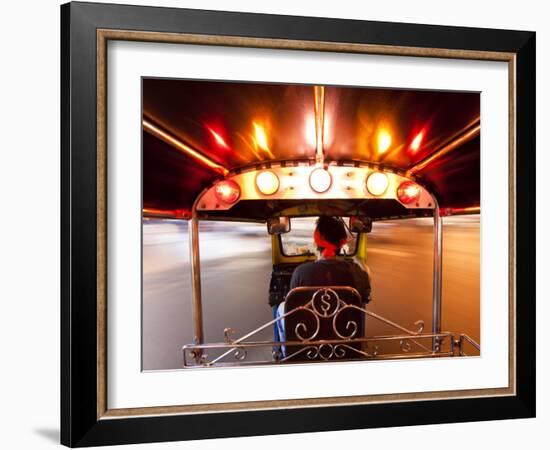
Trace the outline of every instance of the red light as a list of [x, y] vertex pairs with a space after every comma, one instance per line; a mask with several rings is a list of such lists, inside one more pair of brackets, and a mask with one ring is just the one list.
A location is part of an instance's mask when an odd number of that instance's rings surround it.
[[406, 205], [418, 201], [421, 191], [421, 187], [415, 183], [411, 181], [405, 181], [398, 186], [397, 192], [397, 196], [400, 202]]
[[410, 145], [410, 149], [414, 152], [418, 151], [420, 147], [424, 137], [424, 130], [422, 130], [415, 136]]
[[230, 148], [224, 139], [221, 133], [216, 131], [212, 128], [211, 127], [207, 127], [208, 130], [214, 139], [214, 140], [218, 146], [228, 149]]
[[240, 197], [240, 187], [235, 181], [231, 180], [223, 180], [216, 184], [215, 189], [215, 193], [218, 200], [227, 204], [231, 204], [236, 202]]

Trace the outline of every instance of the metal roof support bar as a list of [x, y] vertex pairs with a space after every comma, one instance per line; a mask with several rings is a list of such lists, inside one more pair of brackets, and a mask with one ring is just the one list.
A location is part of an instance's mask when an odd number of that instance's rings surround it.
[[[202, 305], [201, 285], [200, 266], [199, 235], [198, 219], [196, 211], [194, 209], [190, 222], [189, 232], [190, 246], [191, 271], [192, 279], [192, 296], [193, 318], [193, 342], [197, 345], [203, 344], [204, 339], [203, 328]], [[202, 351], [198, 349], [194, 356], [197, 362], [200, 360]]]
[[480, 124], [478, 120], [477, 124], [466, 130], [461, 134], [438, 150], [412, 167], [407, 172], [407, 176], [413, 175], [422, 170], [432, 163], [432, 162], [458, 148], [469, 141], [480, 135]]
[[[433, 235], [433, 284], [432, 307], [432, 334], [439, 334], [441, 331], [441, 322], [442, 275], [442, 220], [439, 207], [437, 200], [435, 200], [436, 204], [433, 213], [434, 222]], [[437, 337], [432, 339], [432, 350], [437, 353], [440, 349], [440, 342]]]
[[314, 86], [314, 103], [315, 117], [316, 139], [316, 155], [315, 159], [317, 165], [323, 165], [324, 161], [324, 110], [325, 90], [324, 86]]
[[220, 173], [225, 176], [230, 172], [224, 167], [218, 164], [202, 154], [198, 151], [180, 140], [171, 134], [163, 130], [151, 122], [145, 119], [142, 122], [144, 130], [182, 152], [206, 166]]

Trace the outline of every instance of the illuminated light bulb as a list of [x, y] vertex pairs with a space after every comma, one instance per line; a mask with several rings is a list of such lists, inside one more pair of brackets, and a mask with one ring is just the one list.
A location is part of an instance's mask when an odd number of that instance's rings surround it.
[[424, 131], [420, 131], [415, 137], [411, 143], [409, 148], [415, 152], [419, 150], [421, 144], [424, 137]]
[[382, 172], [372, 172], [367, 179], [367, 189], [370, 194], [375, 196], [379, 196], [383, 194], [387, 190], [389, 182], [386, 174]]
[[215, 188], [215, 192], [216, 196], [220, 201], [228, 204], [232, 204], [236, 202], [240, 197], [240, 187], [235, 181], [231, 180], [223, 180], [216, 184]]
[[384, 129], [380, 130], [378, 134], [377, 141], [378, 153], [382, 154], [386, 152], [390, 147], [392, 142], [392, 138], [390, 133], [387, 130]]
[[271, 171], [267, 170], [259, 173], [256, 177], [256, 185], [260, 192], [265, 195], [271, 195], [278, 191], [280, 184], [279, 179], [275, 173]]
[[330, 187], [332, 183], [332, 177], [328, 170], [319, 167], [313, 170], [310, 175], [309, 180], [310, 185], [313, 190], [318, 193], [323, 193], [327, 191]]
[[254, 131], [255, 135], [255, 139], [257, 146], [264, 150], [268, 151], [269, 149], [267, 137], [267, 135], [263, 126], [255, 122], [253, 122]]
[[406, 205], [414, 202], [419, 200], [420, 195], [421, 191], [421, 187], [415, 183], [411, 181], [405, 181], [398, 186], [397, 192], [397, 196], [400, 202]]

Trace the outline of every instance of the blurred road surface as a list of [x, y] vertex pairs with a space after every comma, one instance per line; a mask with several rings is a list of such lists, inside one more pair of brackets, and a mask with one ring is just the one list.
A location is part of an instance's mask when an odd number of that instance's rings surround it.
[[[237, 337], [271, 320], [271, 309], [266, 302], [271, 270], [271, 255], [270, 240], [264, 225], [247, 224], [202, 223], [200, 231], [201, 272], [205, 342], [224, 342], [223, 330], [227, 327], [233, 328]], [[145, 220], [143, 228], [143, 366], [144, 370], [165, 369], [181, 368], [181, 346], [192, 342], [191, 295], [187, 223], [176, 221]], [[431, 328], [432, 290], [432, 219], [411, 219], [404, 221], [377, 222], [368, 236], [368, 262], [373, 278], [373, 300], [369, 305], [370, 310], [414, 330], [414, 321], [424, 320], [426, 332]], [[479, 215], [444, 218], [443, 331], [464, 332], [479, 342], [480, 315], [479, 246], [480, 230]], [[368, 325], [369, 335], [380, 335], [394, 332], [387, 326], [369, 318]], [[270, 349], [260, 349], [250, 353], [248, 358], [270, 358]], [[272, 329], [265, 329], [255, 340], [272, 340]]]

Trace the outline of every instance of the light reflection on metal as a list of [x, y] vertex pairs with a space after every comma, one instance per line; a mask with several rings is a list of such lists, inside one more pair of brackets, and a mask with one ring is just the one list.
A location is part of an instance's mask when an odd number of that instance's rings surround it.
[[386, 152], [390, 147], [392, 143], [392, 137], [390, 133], [387, 129], [383, 128], [378, 131], [377, 136], [377, 150], [379, 154], [382, 154]]
[[314, 114], [311, 114], [306, 117], [305, 121], [305, 125], [304, 136], [306, 141], [311, 147], [316, 149], [317, 147], [316, 131], [315, 116]]
[[415, 137], [412, 141], [410, 145], [410, 149], [415, 153], [419, 150], [424, 137], [424, 130], [421, 130]]
[[[445, 350], [441, 349], [438, 353], [421, 350], [407, 353], [400, 347], [401, 353], [384, 353], [377, 344], [394, 342], [398, 344], [403, 341], [412, 339], [406, 335], [397, 335], [377, 336], [346, 341], [338, 340], [323, 340], [306, 342], [296, 341], [275, 342], [271, 341], [256, 341], [244, 342], [237, 345], [221, 343], [217, 343], [197, 345], [187, 344], [182, 347], [184, 369], [219, 367], [274, 365], [293, 361], [298, 356], [308, 352], [307, 358], [313, 361], [321, 347], [333, 352], [326, 359], [321, 357], [321, 361], [340, 361], [344, 360], [341, 351], [348, 350], [357, 357], [369, 360], [393, 360], [461, 356], [467, 356], [454, 353], [453, 334], [446, 332], [435, 335], [431, 334], [425, 334], [415, 337], [416, 341], [436, 338], [443, 343], [448, 342], [449, 348]], [[283, 358], [275, 354], [271, 360], [260, 360], [246, 361], [246, 355], [242, 356], [246, 349], [270, 348], [275, 345], [301, 347], [296, 351]], [[199, 360], [195, 359], [195, 352], [216, 351], [224, 351], [223, 357], [215, 362], [209, 361], [207, 355], [203, 355]], [[359, 344], [363, 345], [363, 351], [351, 346]], [[188, 355], [192, 357], [195, 362], [188, 361]], [[237, 361], [226, 362], [230, 357]]]
[[226, 149], [229, 149], [229, 147], [221, 135], [212, 128], [211, 127], [207, 127], [208, 130], [211, 134], [218, 145]]
[[143, 208], [142, 213], [144, 217], [149, 217], [177, 219], [188, 219], [191, 217], [191, 213], [187, 210], [179, 209], [171, 210], [167, 210], [151, 208]]
[[[201, 294], [200, 256], [199, 245], [199, 239], [198, 218], [196, 212], [194, 211], [191, 219], [189, 228], [191, 271], [192, 285], [193, 340], [195, 344], [202, 344], [204, 336], [203, 329], [202, 299]], [[200, 361], [202, 357], [202, 352], [199, 348], [194, 354], [196, 361]]]
[[163, 141], [167, 143], [208, 167], [224, 175], [230, 172], [224, 167], [216, 163], [202, 154], [200, 152], [188, 145], [169, 133], [163, 130], [146, 119], [143, 119], [142, 123], [145, 130]]
[[[366, 166], [336, 165], [330, 164], [327, 171], [319, 167], [310, 165], [305, 162], [301, 164], [280, 161], [257, 169], [256, 165], [240, 169], [239, 173], [230, 174], [226, 179], [233, 180], [240, 186], [241, 192], [239, 200], [261, 200], [267, 198], [259, 190], [256, 181], [258, 174], [267, 170], [273, 172], [279, 180], [279, 189], [268, 198], [285, 200], [292, 199], [306, 200], [313, 199], [366, 199], [370, 198], [391, 199], [397, 199], [396, 194], [399, 185], [410, 180], [394, 172]], [[215, 192], [215, 187], [211, 186], [198, 196], [197, 207], [200, 211], [221, 211], [228, 210], [230, 206], [219, 202]], [[374, 172], [382, 172], [387, 176], [388, 186], [385, 192], [379, 196], [375, 196], [368, 191], [365, 180]], [[420, 187], [420, 195], [416, 202], [404, 205], [406, 209], [431, 209], [435, 206], [432, 196], [426, 188]], [[317, 183], [316, 177], [322, 178], [319, 185], [315, 184], [317, 191], [310, 186], [310, 177], [314, 171], [313, 183]], [[328, 190], [321, 192], [329, 183], [329, 176], [332, 182]]]
[[476, 137], [480, 135], [480, 125], [478, 119], [478, 123], [436, 151], [429, 156], [413, 166], [407, 172], [408, 177], [422, 170], [431, 164], [436, 160], [458, 148]]
[[257, 122], [253, 122], [252, 125], [253, 125], [254, 135], [253, 140], [257, 148], [262, 150], [270, 156], [273, 160], [274, 156], [269, 147], [269, 143], [267, 134], [265, 126]]
[[[261, 160], [263, 159], [259, 152], [256, 148], [255, 141], [253, 137], [250, 139], [242, 134], [236, 131], [236, 135], [245, 146], [254, 156], [257, 160]], [[239, 155], [240, 159], [244, 161], [248, 161], [247, 160], [245, 156], [240, 154], [240, 152], [235, 153]], [[251, 139], [254, 144], [249, 143]]]
[[454, 208], [445, 208], [441, 211], [441, 215], [444, 216], [460, 215], [467, 214], [480, 214], [480, 206], [470, 206], [472, 207]]
[[324, 162], [324, 124], [325, 102], [325, 90], [324, 86], [314, 86], [314, 102], [315, 120], [316, 142], [316, 154], [315, 159], [317, 164], [322, 165]]
[[481, 352], [480, 345], [480, 344], [475, 341], [469, 336], [466, 334], [461, 334], [459, 337], [458, 343], [459, 353], [460, 356], [469, 356], [465, 353], [464, 348], [464, 343], [467, 342], [474, 347], [477, 351]]
[[[436, 200], [436, 206], [433, 212], [434, 225], [433, 232], [433, 282], [432, 305], [432, 333], [436, 334], [441, 332], [442, 302], [442, 263], [443, 259], [442, 242], [442, 219], [440, 215], [440, 210]], [[440, 343], [437, 338], [434, 338], [432, 344], [432, 351], [438, 351], [440, 347]]]

